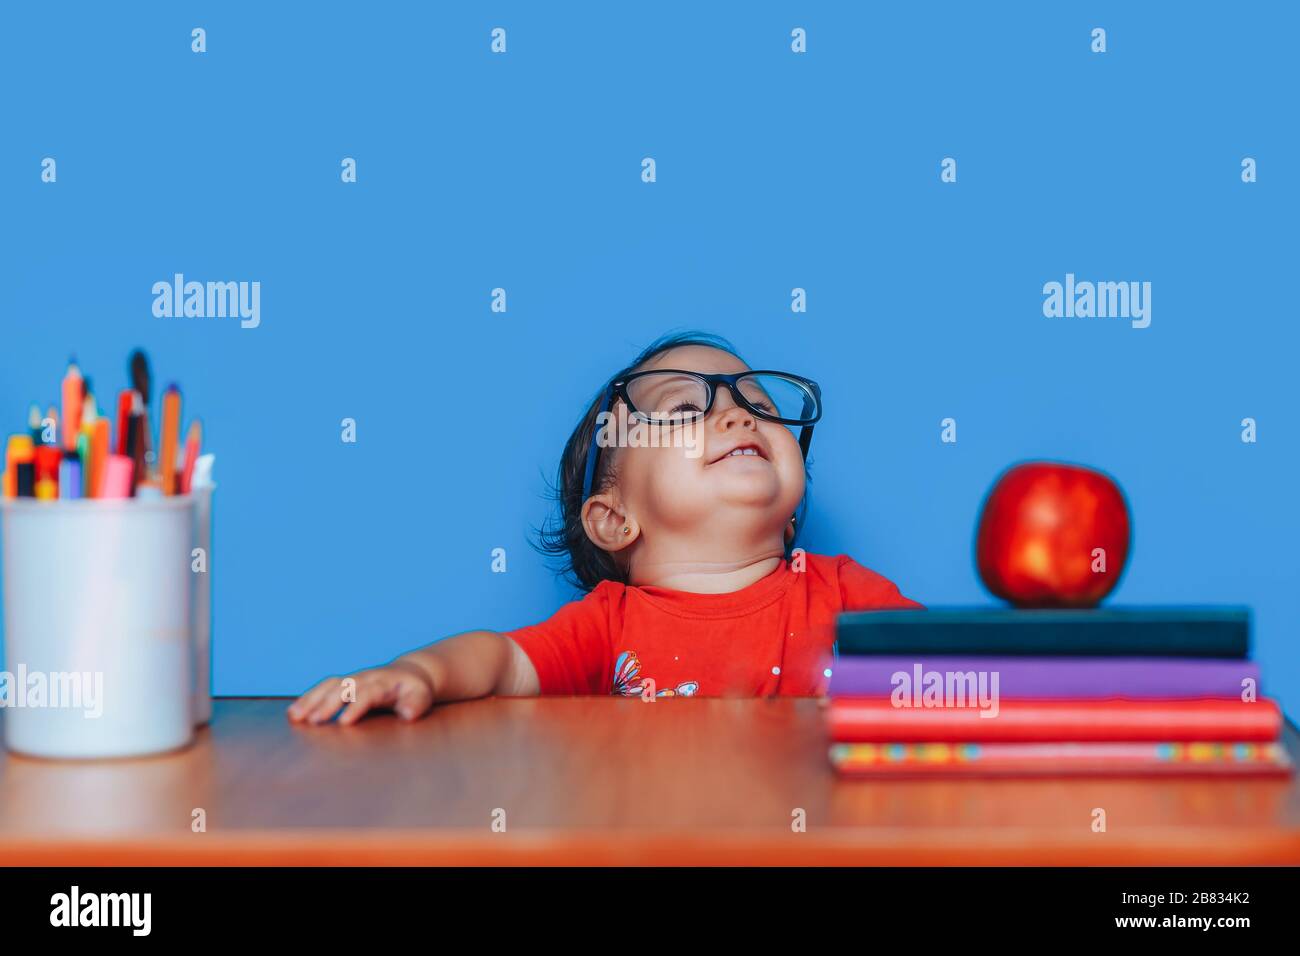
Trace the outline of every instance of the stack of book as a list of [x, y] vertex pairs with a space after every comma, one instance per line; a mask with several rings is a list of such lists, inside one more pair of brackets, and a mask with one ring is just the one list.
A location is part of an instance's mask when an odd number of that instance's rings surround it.
[[832, 764], [845, 776], [988, 775], [1275, 775], [1293, 772], [1282, 737], [1283, 717], [1275, 702], [1259, 696], [1259, 667], [1248, 659], [1249, 613], [1239, 609], [1091, 609], [1087, 610], [948, 610], [855, 612], [841, 615], [837, 627], [838, 658], [832, 669], [829, 709]]

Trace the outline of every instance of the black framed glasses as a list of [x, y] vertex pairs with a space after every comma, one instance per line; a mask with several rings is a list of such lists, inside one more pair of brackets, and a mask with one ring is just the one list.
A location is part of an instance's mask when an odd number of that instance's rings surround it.
[[802, 455], [806, 461], [814, 425], [822, 415], [821, 391], [817, 383], [804, 377], [772, 370], [754, 370], [731, 374], [709, 374], [677, 369], [654, 369], [632, 373], [611, 382], [594, 430], [585, 470], [582, 501], [590, 496], [601, 448], [600, 435], [617, 400], [623, 401], [633, 422], [655, 426], [670, 427], [693, 423], [704, 419], [712, 409], [719, 387], [726, 387], [737, 406], [762, 419], [790, 426], [802, 426], [799, 441]]

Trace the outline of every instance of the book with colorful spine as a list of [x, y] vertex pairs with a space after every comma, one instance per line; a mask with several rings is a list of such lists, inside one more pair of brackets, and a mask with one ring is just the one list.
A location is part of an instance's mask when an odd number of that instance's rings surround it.
[[1005, 609], [859, 612], [840, 615], [827, 714], [831, 764], [845, 777], [953, 776], [1168, 775], [1264, 776], [1293, 773], [1295, 766], [1282, 740], [1285, 720], [1276, 702], [1259, 695], [1260, 669], [1248, 656], [1249, 614], [1244, 609], [1159, 609], [1051, 611]]

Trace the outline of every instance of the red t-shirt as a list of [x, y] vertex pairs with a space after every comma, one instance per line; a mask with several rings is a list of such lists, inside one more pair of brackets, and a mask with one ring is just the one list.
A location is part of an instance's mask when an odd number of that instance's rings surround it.
[[784, 561], [776, 571], [740, 591], [721, 594], [703, 594], [603, 581], [582, 599], [567, 604], [545, 622], [508, 632], [533, 662], [543, 695], [642, 695], [650, 680], [656, 696], [820, 696], [826, 692], [836, 616], [840, 611], [923, 607], [901, 595], [895, 584], [847, 557], [804, 554], [804, 571]]

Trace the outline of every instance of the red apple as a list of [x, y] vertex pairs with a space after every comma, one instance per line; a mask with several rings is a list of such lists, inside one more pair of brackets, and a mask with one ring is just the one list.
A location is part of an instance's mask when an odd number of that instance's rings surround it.
[[1122, 491], [1112, 478], [1094, 469], [1054, 462], [1031, 462], [1012, 467], [1001, 476], [985, 500], [977, 533], [976, 562], [983, 581], [992, 593], [1020, 607], [1088, 607], [1097, 605], [1117, 584], [1126, 562], [1130, 539], [1129, 513]]

